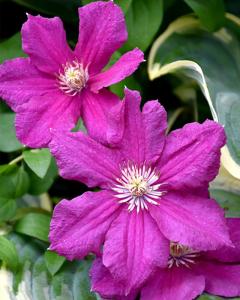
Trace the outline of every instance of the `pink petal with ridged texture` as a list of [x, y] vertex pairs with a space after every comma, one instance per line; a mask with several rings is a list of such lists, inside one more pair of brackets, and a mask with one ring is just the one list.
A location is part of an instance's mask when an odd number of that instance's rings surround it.
[[240, 218], [227, 218], [226, 221], [227, 221], [227, 225], [229, 230], [230, 238], [234, 246], [235, 247], [229, 247], [225, 246], [221, 248], [214, 251], [208, 251], [206, 254], [207, 257], [224, 262], [233, 262], [240, 263]]
[[125, 89], [124, 110], [124, 134], [119, 147], [124, 156], [130, 161], [141, 164], [142, 163], [153, 164], [160, 156], [162, 152], [165, 140], [165, 131], [167, 126], [166, 117], [166, 113], [163, 107], [156, 101], [148, 101], [144, 106], [141, 113], [140, 107], [141, 97], [139, 92]]
[[122, 137], [123, 131], [123, 126], [122, 122], [123, 116], [122, 102], [117, 96], [106, 89], [102, 89], [97, 95], [93, 93], [88, 90], [84, 90], [81, 95], [83, 99], [82, 112], [82, 116], [89, 135], [98, 141], [107, 144], [114, 144], [118, 142]]
[[5, 61], [0, 67], [0, 95], [15, 112], [19, 106], [27, 102], [31, 97], [36, 96], [42, 95], [56, 90], [56, 78], [53, 76], [49, 76], [39, 71], [31, 63], [29, 58], [15, 58], [17, 59], [9, 60]]
[[93, 92], [97, 92], [104, 87], [107, 87], [111, 85], [121, 81], [132, 74], [134, 72], [135, 72], [138, 67], [140, 63], [144, 61], [144, 55], [142, 51], [137, 48], [135, 48], [135, 49], [126, 53], [112, 66], [107, 70], [92, 77], [89, 82], [90, 88]]
[[133, 300], [136, 298], [137, 292], [133, 292], [128, 296], [124, 297], [124, 286], [122, 285], [118, 282], [113, 280], [113, 278], [111, 274], [107, 268], [102, 264], [102, 262], [101, 258], [98, 258], [93, 262], [92, 267], [90, 270], [91, 284], [91, 290], [101, 295], [102, 298], [120, 300]]
[[120, 48], [127, 39], [127, 32], [123, 13], [121, 9], [111, 1], [106, 2], [102, 1], [98, 1], [89, 4], [79, 9], [79, 16], [80, 20], [79, 29], [79, 39], [74, 52], [75, 52], [76, 57], [80, 58], [85, 67], [88, 66], [90, 74], [96, 74], [100, 72], [103, 67], [107, 64], [110, 58], [115, 51]]
[[154, 218], [163, 234], [170, 240], [190, 247], [195, 250], [203, 250], [203, 251], [216, 249], [225, 245], [232, 246], [229, 236], [223, 210], [220, 207], [215, 200], [200, 197], [192, 194], [184, 194], [169, 192], [167, 192], [159, 202], [161, 204], [157, 208], [154, 206], [149, 207], [150, 212], [153, 217]]
[[223, 127], [217, 123], [209, 120], [202, 124], [194, 123], [187, 124], [181, 129], [176, 130], [170, 133], [166, 140], [166, 144], [158, 165], [161, 173], [161, 178], [163, 182], [167, 182], [171, 187], [171, 189], [177, 190], [181, 189], [189, 190], [189, 188], [198, 190], [201, 187], [206, 187], [210, 181], [214, 179], [218, 172], [220, 163], [220, 149], [225, 143], [225, 136]]
[[53, 75], [58, 73], [64, 63], [73, 61], [75, 57], [73, 53], [67, 43], [65, 30], [64, 30], [62, 22], [59, 17], [50, 18], [46, 18], [39, 16], [34, 16], [28, 15], [28, 19], [23, 25], [21, 33], [22, 33], [22, 38], [23, 48], [24, 52], [28, 54], [33, 64], [40, 70], [49, 73]]
[[169, 269], [164, 269], [160, 270], [155, 273], [153, 278], [151, 278], [142, 290], [141, 295], [141, 300], [193, 300], [204, 291], [205, 284], [204, 277], [195, 275], [191, 270], [184, 267], [176, 267]]
[[165, 110], [161, 104], [156, 100], [154, 101], [148, 101], [143, 107], [142, 113], [143, 119], [143, 126], [145, 133], [145, 161], [149, 163], [154, 164], [158, 160], [162, 153], [165, 142], [165, 132], [167, 128], [167, 114]]
[[148, 212], [140, 211], [138, 214], [135, 210], [130, 213], [123, 209], [119, 216], [112, 224], [106, 236], [103, 253], [103, 263], [109, 270], [115, 280], [124, 286], [124, 292], [126, 296], [131, 292], [140, 287], [149, 277], [156, 268], [158, 266], [166, 266], [169, 254], [169, 241], [163, 237], [156, 224]]
[[121, 155], [115, 150], [106, 147], [92, 139], [88, 136], [81, 132], [67, 133], [68, 132], [55, 131], [51, 142], [49, 146], [52, 153], [56, 159], [59, 168], [60, 174], [63, 178], [74, 180], [77, 180], [84, 183], [89, 187], [94, 187], [111, 188], [116, 183], [114, 179], [119, 178], [119, 166]]
[[229, 265], [220, 263], [212, 261], [205, 261], [195, 267], [201, 275], [202, 274], [205, 278], [205, 291], [211, 294], [226, 297], [235, 297], [240, 296], [240, 265]]
[[65, 130], [69, 130], [73, 128], [80, 116], [80, 110], [81, 102], [78, 97], [70, 97], [63, 94], [60, 91], [55, 93], [50, 93], [43, 96], [34, 97], [25, 104], [21, 106], [17, 109], [16, 121], [15, 121], [17, 137], [24, 144], [32, 148], [47, 147], [51, 139], [51, 129]]
[[50, 243], [50, 249], [55, 251], [59, 254], [65, 256], [68, 260], [81, 259], [91, 252], [98, 254], [101, 252], [101, 246], [105, 239], [105, 235], [108, 230], [111, 223], [118, 216], [119, 205], [110, 192], [104, 191], [99, 192], [87, 192], [80, 196], [70, 201], [66, 200], [63, 200], [55, 207], [50, 226], [50, 232], [49, 237]]

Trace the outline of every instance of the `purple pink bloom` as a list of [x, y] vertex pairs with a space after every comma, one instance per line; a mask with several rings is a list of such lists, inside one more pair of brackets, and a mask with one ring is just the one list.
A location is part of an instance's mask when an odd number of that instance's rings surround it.
[[79, 29], [79, 38], [74, 51], [69, 47], [66, 40], [66, 35], [61, 21], [58, 17], [50, 18], [28, 15], [28, 19], [22, 28], [22, 44], [24, 52], [28, 55], [28, 58], [18, 58], [7, 61], [0, 66], [0, 95], [16, 113], [16, 129], [19, 140], [30, 147], [43, 147], [48, 145], [51, 137], [50, 128], [65, 129], [69, 130], [73, 128], [81, 115], [89, 133], [97, 139], [111, 142], [110, 137], [106, 137], [104, 129], [107, 125], [107, 115], [111, 107], [119, 104], [119, 98], [105, 88], [122, 80], [133, 73], [143, 60], [143, 53], [137, 48], [124, 54], [116, 63], [107, 70], [103, 69], [108, 63], [113, 53], [122, 46], [127, 39], [127, 32], [123, 14], [120, 8], [111, 1], [107, 2], [99, 1], [85, 6], [79, 9], [80, 24]]
[[[147, 282], [140, 292], [140, 300], [177, 300], [190, 300], [194, 299], [205, 291], [210, 294], [226, 297], [235, 297], [240, 296], [240, 219], [228, 219], [227, 222], [232, 242], [235, 247], [229, 247], [225, 246], [217, 250], [204, 252], [199, 251], [195, 251], [187, 247], [177, 243], [172, 242], [170, 246], [170, 253], [168, 261], [168, 266], [165, 268], [159, 268]], [[90, 273], [92, 280], [92, 290], [98, 293], [105, 298], [127, 300], [134, 300], [137, 294], [137, 290], [127, 297], [124, 296], [124, 287], [119, 283], [114, 281], [112, 276], [108, 269], [103, 265], [100, 258], [96, 258]]]
[[114, 127], [118, 135], [119, 143], [114, 146], [104, 145], [81, 132], [75, 133], [54, 130], [50, 148], [57, 161], [61, 176], [68, 179], [77, 180], [84, 183], [90, 188], [97, 187], [101, 190], [97, 192], [87, 192], [71, 201], [63, 200], [55, 207], [50, 228], [50, 248], [69, 259], [80, 259], [91, 252], [102, 256], [103, 264], [117, 281], [124, 286], [124, 296], [141, 286], [158, 267], [167, 267], [171, 240], [193, 249], [204, 251], [214, 250], [225, 245], [231, 245], [223, 211], [216, 202], [208, 197], [208, 185], [218, 173], [221, 147], [225, 144], [225, 135], [222, 126], [212, 121], [207, 121], [202, 124], [192, 123], [172, 132], [167, 137], [165, 133], [167, 125], [165, 109], [156, 101], [146, 102], [141, 112], [140, 107], [141, 98], [138, 92], [126, 90], [121, 110], [109, 112], [109, 126], [105, 134], [111, 135]]

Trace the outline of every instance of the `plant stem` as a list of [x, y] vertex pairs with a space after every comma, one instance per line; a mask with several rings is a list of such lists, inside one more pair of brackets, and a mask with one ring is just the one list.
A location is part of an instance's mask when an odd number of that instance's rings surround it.
[[17, 163], [23, 159], [23, 155], [21, 155], [19, 156], [11, 161], [10, 160], [9, 165], [12, 165]]

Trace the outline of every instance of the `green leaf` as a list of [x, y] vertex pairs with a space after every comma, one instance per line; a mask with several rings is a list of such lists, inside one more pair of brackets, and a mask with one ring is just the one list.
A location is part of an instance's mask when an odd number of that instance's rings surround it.
[[153, 0], [149, 1], [143, 0], [132, 0], [131, 6], [127, 9], [126, 20], [128, 32], [128, 39], [127, 43], [123, 47], [123, 53], [136, 47], [137, 47], [144, 51], [148, 48], [151, 43], [154, 36], [157, 32], [162, 22], [163, 12], [163, 0]]
[[28, 175], [29, 173], [30, 182], [29, 193], [33, 195], [39, 195], [43, 193], [47, 192], [53, 183], [58, 173], [58, 171], [56, 165], [56, 164], [53, 158], [51, 158], [50, 166], [49, 167], [46, 174], [43, 178], [39, 178], [36, 174], [29, 169], [27, 169]]
[[50, 165], [51, 159], [51, 155], [49, 150], [47, 149], [35, 149], [31, 150], [28, 150], [23, 152], [23, 156], [24, 160], [29, 167], [38, 177], [42, 178], [45, 176]]
[[47, 250], [44, 255], [45, 261], [47, 268], [51, 274], [51, 275], [55, 275], [59, 270], [62, 266], [65, 261], [65, 258], [61, 256], [60, 256], [54, 252]]
[[209, 1], [203, 0], [184, 0], [192, 9], [198, 16], [200, 20], [204, 27], [210, 31], [215, 31], [219, 29], [224, 25], [225, 21], [225, 14], [224, 1], [222, 0], [207, 0]]
[[47, 268], [44, 257], [44, 249], [46, 249], [47, 245], [31, 238], [25, 239], [21, 235], [11, 233], [9, 238], [16, 246], [19, 256], [21, 270], [20, 274], [5, 273], [5, 282], [9, 282], [9, 286], [6, 286], [5, 291], [9, 299], [15, 300], [20, 299], [25, 299], [27, 294], [29, 299], [40, 300], [87, 300], [95, 300], [97, 299], [95, 294], [90, 292], [90, 287], [88, 275], [91, 262], [90, 260], [70, 262], [66, 261], [59, 271], [53, 276], [50, 275]]
[[25, 56], [25, 55], [22, 50], [21, 41], [21, 37], [20, 33], [18, 33], [16, 34], [10, 38], [0, 43], [0, 63], [7, 59], [13, 59], [11, 58], [21, 57]]
[[50, 216], [44, 214], [36, 213], [30, 213], [26, 215], [16, 223], [15, 227], [15, 231], [20, 233], [34, 237], [46, 242], [48, 242], [48, 237], [50, 221], [51, 220]]
[[121, 7], [124, 13], [126, 13], [130, 7], [131, 4], [133, 0], [115, 0], [114, 3], [115, 3]]
[[[181, 76], [183, 75], [195, 80], [201, 88], [208, 103], [214, 120], [221, 123], [224, 127], [227, 135], [227, 146], [222, 149], [222, 162], [225, 168], [236, 178], [240, 179], [240, 120], [239, 116], [240, 110], [240, 86], [238, 80], [240, 77], [240, 62], [239, 58], [240, 48], [240, 19], [229, 15], [226, 26], [219, 31], [213, 34], [205, 30], [194, 16], [187, 16], [180, 18], [171, 24], [163, 34], [154, 43], [150, 52], [148, 70], [150, 78], [153, 79], [169, 73], [178, 72]], [[222, 72], [220, 72], [220, 66], [222, 66]]]
[[20, 149], [23, 147], [17, 139], [15, 130], [14, 121], [15, 115], [12, 113], [1, 113], [0, 116], [0, 137], [1, 135], [0, 142], [0, 151], [5, 152], [12, 152]]
[[6, 221], [14, 217], [16, 213], [16, 207], [17, 209], [16, 201], [11, 199], [0, 198], [0, 222]]
[[0, 236], [0, 259], [5, 262], [8, 267], [13, 270], [17, 270], [19, 262], [18, 257], [18, 255], [16, 249], [14, 245], [11, 241], [6, 238], [2, 236]]
[[27, 193], [29, 186], [29, 179], [28, 175], [22, 166], [21, 167], [15, 166], [4, 166], [5, 170], [4, 172], [0, 173], [0, 197], [11, 199], [14, 199], [20, 197], [26, 193]]
[[204, 294], [198, 298], [196, 299], [201, 300], [219, 300], [228, 299], [235, 300], [239, 300], [240, 298], [224, 298], [216, 296], [208, 295], [209, 294]]
[[111, 86], [110, 89], [113, 93], [117, 94], [120, 98], [123, 98], [124, 96], [124, 88], [126, 87], [130, 89], [135, 90], [141, 91], [141, 86], [138, 82], [134, 77], [135, 76], [132, 76], [128, 77], [122, 81], [118, 83]]

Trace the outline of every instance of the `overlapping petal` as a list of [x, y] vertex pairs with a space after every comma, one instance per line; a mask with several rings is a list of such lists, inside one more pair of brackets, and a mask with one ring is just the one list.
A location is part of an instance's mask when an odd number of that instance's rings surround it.
[[235, 262], [240, 264], [240, 218], [228, 218], [226, 219], [229, 232], [231, 241], [232, 241], [234, 247], [231, 247], [225, 246], [213, 251], [208, 251], [206, 255], [211, 259], [218, 260], [223, 262], [227, 262], [231, 263]]
[[157, 227], [150, 215], [141, 211], [138, 213], [135, 211], [129, 212], [123, 209], [117, 219], [112, 224], [106, 236], [103, 253], [103, 263], [110, 271], [114, 279], [124, 286], [125, 294], [126, 295], [141, 286], [158, 266], [166, 266], [169, 253], [169, 242], [163, 236]]
[[104, 87], [107, 87], [118, 82], [131, 75], [138, 67], [141, 62], [144, 61], [144, 55], [142, 51], [136, 48], [135, 49], [126, 53], [112, 66], [107, 70], [92, 77], [89, 83], [90, 84], [90, 88], [93, 92], [97, 92]]
[[73, 133], [56, 131], [52, 133], [52, 140], [49, 146], [52, 153], [55, 157], [60, 171], [61, 176], [67, 179], [78, 180], [90, 187], [94, 187], [111, 188], [115, 181], [115, 179], [119, 177], [119, 164], [121, 160], [121, 155], [116, 151], [106, 147], [92, 139], [88, 136], [81, 132], [75, 132]]
[[[99, 141], [105, 143], [109, 143], [109, 144], [118, 142], [121, 138], [123, 129], [122, 122], [123, 115], [122, 104], [120, 100], [116, 95], [105, 89], [103, 89], [97, 94], [92, 93], [88, 90], [84, 91], [81, 96], [83, 102], [82, 105], [82, 118], [90, 136]], [[109, 120], [112, 119], [112, 122]]]
[[80, 116], [81, 101], [76, 97], [68, 97], [60, 92], [50, 93], [43, 96], [32, 97], [27, 103], [17, 108], [17, 112], [15, 124], [16, 126], [16, 133], [18, 138], [22, 143], [34, 148], [43, 147], [47, 146], [51, 139], [51, 130], [56, 129], [60, 131], [72, 129]]
[[217, 203], [213, 200], [196, 196], [192, 194], [186, 194], [167, 192], [160, 201], [159, 207], [150, 207], [150, 212], [153, 217], [154, 218], [163, 234], [170, 240], [190, 247], [197, 250], [212, 250], [227, 245], [232, 246], [229, 236], [223, 211]]
[[167, 182], [171, 187], [171, 189], [178, 190], [189, 190], [189, 188], [197, 190], [199, 188], [208, 186], [208, 183], [214, 179], [218, 172], [220, 161], [220, 149], [225, 143], [225, 136], [223, 127], [215, 122], [207, 120], [203, 124], [193, 123], [187, 124], [181, 129], [176, 130], [170, 133], [167, 138], [165, 147], [158, 165], [159, 169], [160, 169], [162, 181]]
[[204, 291], [205, 284], [204, 277], [200, 275], [200, 276], [194, 274], [191, 270], [184, 267], [185, 268], [176, 268], [159, 270], [154, 276], [154, 278], [151, 278], [144, 288], [142, 289], [141, 296], [141, 300], [176, 300], [190, 300], [194, 299]]
[[67, 43], [66, 36], [61, 19], [57, 17], [51, 18], [46, 18], [39, 16], [34, 16], [28, 15], [28, 20], [24, 24], [21, 31], [22, 35], [22, 39], [23, 47], [24, 52], [28, 54], [30, 58], [32, 63], [40, 70], [54, 75], [58, 73], [62, 65], [69, 61], [73, 61], [75, 57]]
[[95, 292], [99, 293], [102, 297], [109, 299], [122, 300], [133, 300], [136, 298], [137, 292], [134, 292], [127, 296], [125, 296], [124, 286], [118, 282], [113, 280], [113, 278], [111, 274], [107, 268], [102, 264], [102, 262], [101, 258], [97, 258], [93, 263], [92, 267], [90, 271], [91, 283], [91, 289]]
[[81, 62], [89, 69], [90, 74], [96, 74], [100, 72], [103, 67], [107, 64], [111, 56], [127, 39], [127, 32], [123, 13], [121, 9], [111, 1], [106, 2], [102, 1], [96, 1], [98, 2], [91, 3], [79, 9], [79, 16], [80, 20], [79, 31], [79, 38], [75, 50], [75, 54], [77, 58], [81, 58]]
[[42, 95], [56, 90], [56, 80], [54, 76], [49, 76], [41, 72], [33, 66], [29, 58], [18, 58], [6, 61], [0, 65], [0, 95], [8, 104], [15, 112], [19, 106], [25, 103], [32, 97]]
[[119, 205], [110, 192], [106, 191], [96, 192], [97, 193], [89, 192], [85, 192], [82, 196], [75, 198], [71, 201], [63, 200], [55, 207], [50, 227], [50, 233], [49, 238], [51, 243], [50, 248], [60, 254], [66, 256], [69, 260], [82, 258], [91, 252], [98, 254], [101, 252], [101, 246], [104, 241], [106, 232], [113, 220], [117, 217], [118, 213]]
[[234, 297], [240, 295], [240, 265], [221, 264], [216, 262], [207, 261], [201, 263], [198, 267], [199, 274], [202, 274], [205, 278], [205, 291], [211, 294], [216, 295], [227, 297]]

